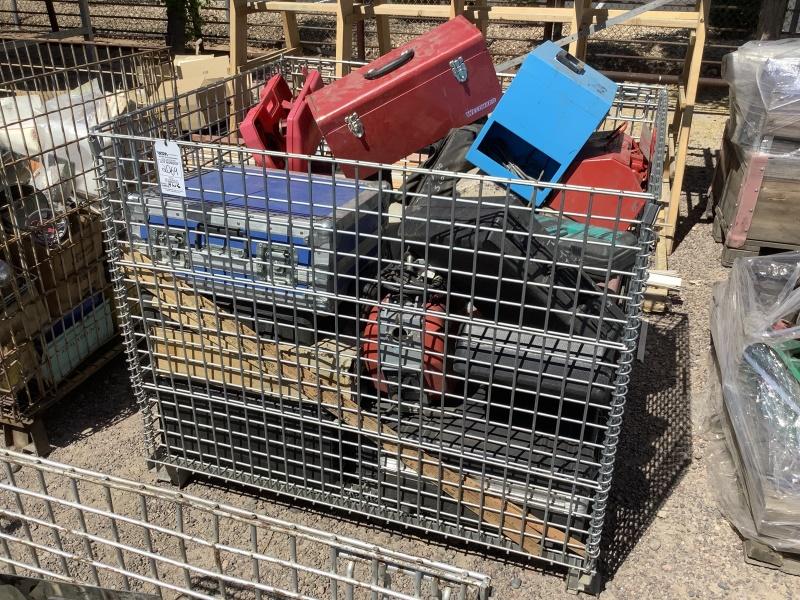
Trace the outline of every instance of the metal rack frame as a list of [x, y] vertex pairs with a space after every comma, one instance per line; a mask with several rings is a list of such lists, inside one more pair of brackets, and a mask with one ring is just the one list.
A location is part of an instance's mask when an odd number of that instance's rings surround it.
[[[98, 194], [87, 126], [96, 114], [114, 114], [135, 105], [140, 106], [172, 97], [172, 65], [167, 50], [146, 50], [91, 43], [0, 37], [0, 94], [3, 156], [0, 160], [0, 257], [11, 269], [3, 284], [0, 314], [0, 389], [0, 418], [7, 445], [44, 455], [49, 449], [45, 430], [39, 419], [42, 411], [65, 395], [120, 352], [113, 321], [113, 300], [106, 273]], [[76, 372], [79, 363], [85, 367]]]
[[158, 594], [159, 598], [186, 597], [203, 599], [276, 597], [305, 599], [329, 597], [402, 599], [439, 598], [486, 600], [491, 596], [491, 582], [488, 576], [418, 557], [171, 490], [0, 449], [0, 469], [4, 477], [0, 485], [0, 560], [13, 574], [47, 578], [55, 581]]
[[[340, 166], [381, 170], [383, 181], [394, 180], [395, 189], [358, 178], [344, 186], [378, 195], [378, 205], [339, 207], [346, 214], [386, 217], [384, 200], [407, 198], [395, 188], [415, 175], [435, 175], [477, 186], [478, 204], [499, 210], [505, 224], [548, 216], [563, 220], [565, 212], [521, 206], [506, 191], [492, 197], [483, 193], [511, 182], [597, 197], [643, 200], [643, 216], [623, 225], [634, 233], [631, 245], [583, 240], [581, 250], [570, 258], [533, 259], [561, 279], [561, 269], [595, 276], [601, 287], [591, 286], [589, 306], [561, 306], [553, 298], [563, 293], [581, 294], [581, 283], [550, 279], [529, 282], [549, 299], [538, 305], [521, 302], [544, 319], [542, 326], [493, 322], [507, 333], [539, 335], [556, 343], [586, 344], [609, 358], [586, 359], [548, 349], [547, 356], [562, 356], [570, 366], [587, 365], [592, 377], [606, 367], [613, 374], [606, 384], [590, 384], [603, 400], [571, 387], [575, 375], [560, 376], [556, 391], [544, 389], [540, 381], [527, 390], [512, 383], [530, 371], [515, 366], [511, 386], [489, 385], [486, 399], [476, 401], [464, 391], [448, 391], [444, 395], [485, 411], [481, 417], [441, 404], [427, 409], [463, 428], [456, 440], [428, 439], [432, 425], [407, 423], [392, 411], [392, 395], [370, 388], [352, 364], [363, 365], [361, 320], [338, 305], [340, 299], [377, 311], [384, 303], [352, 292], [303, 288], [302, 297], [315, 299], [314, 309], [300, 303], [297, 284], [272, 279], [253, 284], [257, 297], [235, 288], [236, 280], [218, 270], [198, 276], [200, 262], [212, 258], [210, 247], [194, 250], [183, 244], [192, 231], [176, 222], [143, 240], [142, 211], [176, 211], [172, 218], [187, 219], [192, 203], [175, 203], [157, 190], [153, 143], [169, 138], [179, 150], [185, 174], [210, 173], [229, 182], [249, 181], [250, 191], [237, 192], [239, 219], [269, 197], [251, 187], [268, 175], [252, 158], [300, 156], [247, 150], [239, 145], [223, 107], [250, 108], [266, 78], [278, 72], [297, 87], [305, 69], [318, 68], [326, 80], [335, 77], [336, 61], [287, 57], [215, 85], [215, 91], [232, 90], [214, 105], [201, 108], [187, 96], [137, 112], [94, 130], [102, 182], [108, 186], [103, 206], [109, 254], [133, 387], [145, 419], [146, 441], [153, 463], [172, 472], [195, 472], [311, 500], [316, 505], [375, 515], [383, 520], [571, 568], [571, 586], [590, 589], [597, 581], [597, 559], [619, 433], [641, 318], [642, 297], [655, 238], [653, 227], [658, 209], [667, 129], [667, 97], [663, 87], [623, 85], [604, 127], [610, 130], [625, 122], [636, 137], [651, 127], [655, 141], [648, 192], [619, 192], [422, 169], [411, 164], [381, 165], [333, 159], [325, 152], [305, 159], [321, 172], [331, 174]], [[258, 313], [262, 298], [293, 311], [296, 331], [325, 332], [331, 339], [309, 344], [280, 337], [276, 309]], [[492, 318], [456, 310], [459, 297], [484, 302], [473, 277], [470, 291], [452, 290], [445, 318], [467, 329], [493, 323]], [[588, 264], [586, 251], [603, 246], [631, 250], [636, 258], [623, 270]], [[262, 259], [232, 253], [231, 247], [250, 243], [250, 236], [226, 221], [219, 238], [229, 240], [220, 256], [255, 269]], [[188, 184], [200, 213], [235, 217], [213, 203], [201, 179]], [[480, 423], [498, 424], [489, 411], [510, 406], [503, 442], [491, 442], [489, 432], [473, 429]], [[526, 233], [527, 237], [561, 252], [562, 234]], [[422, 380], [399, 387], [400, 399], [431, 392]], [[403, 304], [392, 307], [407, 315], [429, 318], [433, 313], [429, 305], [413, 309]], [[397, 495], [390, 501], [369, 486], [385, 484], [389, 472]], [[521, 451], [521, 458], [482, 450], [488, 442]], [[322, 254], [363, 258], [358, 252], [320, 246]], [[512, 423], [521, 414], [532, 420], [527, 438], [513, 438], [526, 428]], [[518, 408], [513, 399], [527, 393], [536, 398], [533, 408]], [[383, 278], [363, 271], [361, 282], [383, 285]], [[295, 455], [275, 454], [275, 436]], [[377, 238], [385, 242], [406, 240], [379, 230]], [[300, 310], [312, 313], [309, 326], [296, 320]], [[593, 334], [579, 333], [572, 323], [587, 323]], [[312, 265], [309, 272], [336, 275], [325, 267]], [[460, 385], [486, 383], [463, 374]], [[517, 234], [516, 225], [502, 225], [502, 234]], [[354, 334], [345, 331], [348, 317], [357, 322]], [[292, 254], [294, 242], [273, 243]], [[427, 298], [436, 292], [427, 282], [421, 292]], [[451, 261], [440, 273], [458, 273]], [[510, 393], [511, 406], [495, 398]], [[442, 351], [446, 360], [455, 357], [453, 348]], [[425, 242], [425, 257], [438, 245]], [[474, 334], [457, 334], [452, 339], [469, 339]], [[269, 177], [293, 177], [287, 170]], [[378, 475], [360, 472], [371, 467]]]

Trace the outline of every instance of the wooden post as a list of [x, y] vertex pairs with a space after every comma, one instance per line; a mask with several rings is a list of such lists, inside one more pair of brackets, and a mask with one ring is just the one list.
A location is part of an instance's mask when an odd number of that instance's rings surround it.
[[19, 9], [17, 0], [11, 0], [12, 21], [16, 30], [21, 28], [21, 22], [19, 13]]
[[[379, 54], [382, 55], [387, 53], [392, 49], [389, 17], [384, 15], [375, 16], [377, 40], [378, 44]], [[388, 4], [391, 0], [387, 0], [382, 4]]]
[[236, 74], [239, 67], [243, 66], [247, 61], [247, 6], [245, 0], [230, 0], [229, 9], [230, 16], [229, 25], [229, 33], [230, 43], [229, 54], [230, 58], [229, 67], [229, 71], [231, 75]]
[[705, 42], [709, 4], [709, 0], [696, 0], [696, 10], [699, 14], [697, 27], [690, 36], [690, 44], [679, 89], [679, 95], [674, 124], [676, 128], [673, 135], [676, 142], [673, 179], [664, 232], [667, 254], [671, 254], [674, 247], [674, 241], [687, 158], [689, 141]]
[[300, 48], [300, 37], [296, 17], [296, 13], [288, 11], [282, 11], [282, 21], [284, 36], [284, 44], [286, 48], [294, 50]]
[[763, 40], [774, 40], [780, 38], [784, 21], [788, 6], [788, 0], [762, 0], [761, 7], [756, 35], [756, 39]]
[[451, 0], [450, 5], [449, 18], [452, 19], [464, 13], [464, 0]]
[[[559, 39], [562, 37], [563, 25], [559, 23], [546, 22], [544, 26], [544, 32], [543, 39], [554, 41]], [[546, 6], [550, 8], [563, 8], [564, 6], [565, 0], [547, 0]]]
[[90, 12], [88, 2], [88, 0], [79, 0], [79, 11], [81, 23], [81, 27], [84, 32], [83, 36], [85, 41], [93, 41], [94, 37], [91, 22]]
[[51, 29], [51, 32], [59, 32], [59, 27], [57, 17], [54, 6], [53, 0], [45, 0], [45, 7], [47, 12], [50, 25]]
[[[574, 16], [571, 22], [571, 27], [570, 34], [577, 32], [585, 23], [587, 15], [591, 9], [591, 0], [575, 0], [574, 5]], [[587, 43], [587, 37], [583, 37], [570, 44], [569, 51], [572, 55], [582, 60], [585, 60]]]
[[476, 25], [485, 37], [487, 33], [488, 23], [489, 20], [488, 15], [488, 7], [487, 0], [474, 0], [472, 5], [474, 17], [474, 21]]
[[[247, 6], [245, 0], [230, 0], [229, 9], [230, 13], [229, 28], [230, 48], [229, 53], [229, 71], [231, 75], [236, 75], [241, 67], [247, 63]], [[244, 95], [246, 91], [239, 78], [234, 80], [232, 92], [233, 98], [233, 112], [230, 119], [230, 131], [235, 132], [238, 127], [239, 119], [243, 119], [246, 102]]]
[[337, 61], [336, 70], [336, 74], [341, 77], [349, 72], [349, 68], [342, 63], [352, 60], [353, 24], [353, 0], [337, 0], [336, 25], [336, 53], [335, 57]]

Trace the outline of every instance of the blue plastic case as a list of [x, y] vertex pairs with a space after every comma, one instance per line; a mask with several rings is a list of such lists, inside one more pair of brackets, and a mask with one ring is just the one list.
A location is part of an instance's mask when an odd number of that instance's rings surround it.
[[[602, 74], [581, 62], [552, 42], [545, 42], [528, 55], [517, 74], [468, 152], [467, 159], [489, 175], [512, 178], [529, 178], [549, 182], [558, 182], [588, 139], [609, 112], [618, 86]], [[525, 199], [541, 206], [549, 193], [549, 189], [537, 189], [523, 184], [513, 184], [511, 189]]]
[[186, 197], [162, 196], [156, 192], [140, 195], [129, 195], [125, 203], [132, 223], [140, 223], [132, 232], [151, 259], [180, 273], [193, 272], [195, 283], [236, 298], [245, 297], [290, 308], [333, 310], [333, 295], [353, 293], [356, 279], [377, 266], [381, 192], [377, 183], [358, 183], [352, 180], [276, 170], [227, 166], [186, 177]]

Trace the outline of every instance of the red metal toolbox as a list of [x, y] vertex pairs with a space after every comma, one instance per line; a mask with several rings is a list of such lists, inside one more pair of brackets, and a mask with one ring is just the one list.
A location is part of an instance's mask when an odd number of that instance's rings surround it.
[[[469, 124], [490, 112], [500, 98], [501, 90], [491, 59], [480, 31], [461, 15], [443, 24], [309, 96], [309, 106], [335, 158], [392, 163], [441, 138], [452, 128]], [[355, 173], [353, 166], [341, 165], [346, 176], [353, 177]], [[361, 178], [374, 173], [376, 169], [359, 168]]]
[[[642, 132], [641, 145], [624, 132], [624, 127], [611, 132], [598, 132], [592, 135], [566, 173], [563, 182], [568, 185], [639, 192], [646, 191], [649, 177], [650, 158], [652, 150], [652, 135], [646, 129]], [[599, 194], [572, 190], [564, 192], [556, 190], [551, 195], [545, 206], [555, 210], [563, 209], [565, 216], [582, 223], [619, 230], [629, 230], [632, 220], [638, 220], [646, 203], [645, 199], [622, 196], [618, 194]]]

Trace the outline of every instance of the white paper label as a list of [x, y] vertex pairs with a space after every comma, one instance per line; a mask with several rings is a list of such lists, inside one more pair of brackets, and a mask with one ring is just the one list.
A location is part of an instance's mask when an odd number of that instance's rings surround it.
[[175, 142], [161, 141], [156, 141], [154, 147], [157, 168], [161, 193], [165, 195], [171, 195], [186, 196], [186, 190], [183, 170], [179, 147]]

